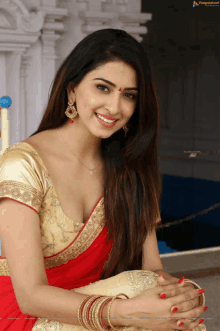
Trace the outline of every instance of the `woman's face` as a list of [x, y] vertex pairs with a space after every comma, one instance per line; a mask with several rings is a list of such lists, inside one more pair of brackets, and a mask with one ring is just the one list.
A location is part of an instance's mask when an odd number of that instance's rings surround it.
[[[88, 73], [74, 90], [68, 92], [68, 98], [69, 102], [76, 103], [76, 107], [79, 115], [73, 120], [78, 125], [84, 125], [94, 136], [102, 138], [107, 138], [126, 125], [133, 114], [137, 105], [139, 95], [138, 86], [136, 71], [130, 66], [122, 62], [110, 62]], [[96, 115], [96, 113], [103, 115], [107, 115], [118, 119], [112, 127], [106, 127], [101, 124]], [[101, 79], [109, 80], [112, 84], [103, 81]]]

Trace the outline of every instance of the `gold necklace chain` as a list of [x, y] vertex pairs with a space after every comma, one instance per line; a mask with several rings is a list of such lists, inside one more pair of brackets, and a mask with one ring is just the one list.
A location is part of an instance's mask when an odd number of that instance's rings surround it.
[[63, 138], [60, 132], [58, 131], [61, 137], [64, 142], [68, 147], [68, 148], [71, 152], [78, 160], [81, 164], [85, 166], [90, 172], [90, 175], [93, 175], [93, 171], [97, 168], [99, 167], [97, 167], [95, 168], [91, 170], [92, 169], [90, 169], [81, 162], [72, 151], [67, 144]]

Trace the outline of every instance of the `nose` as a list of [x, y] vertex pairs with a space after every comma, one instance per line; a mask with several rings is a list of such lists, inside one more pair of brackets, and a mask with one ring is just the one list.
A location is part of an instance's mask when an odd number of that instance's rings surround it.
[[110, 99], [109, 103], [108, 108], [111, 112], [112, 117], [113, 115], [117, 117], [117, 116], [120, 112], [120, 98], [121, 96], [119, 92], [117, 90], [117, 94], [115, 94], [113, 98], [113, 96], [110, 97]]

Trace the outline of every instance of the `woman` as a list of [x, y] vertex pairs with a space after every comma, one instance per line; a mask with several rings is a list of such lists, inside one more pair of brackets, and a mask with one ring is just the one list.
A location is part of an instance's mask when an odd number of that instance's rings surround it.
[[[179, 279], [170, 276], [164, 271], [159, 255], [156, 238], [156, 229], [160, 221], [159, 205], [160, 191], [160, 180], [157, 155], [159, 120], [158, 105], [151, 78], [148, 58], [140, 44], [123, 30], [105, 29], [90, 34], [80, 42], [64, 61], [56, 75], [46, 111], [37, 131], [24, 141], [14, 144], [7, 149], [0, 160], [0, 212], [2, 216], [0, 224], [0, 234], [2, 241], [1, 278], [0, 330], [82, 330], [90, 328], [94, 330], [110, 327], [152, 330], [206, 330], [199, 317], [203, 311], [203, 307], [199, 305], [201, 296], [193, 284], [185, 282], [178, 283]], [[124, 292], [129, 300], [118, 297], [108, 303], [108, 298]], [[91, 301], [84, 301], [88, 295], [96, 295], [96, 301]], [[157, 271], [165, 276], [166, 281], [159, 277]], [[165, 299], [159, 298], [162, 292], [167, 294]], [[171, 311], [178, 307], [178, 316]], [[93, 322], [96, 318], [103, 323]], [[98, 300], [104, 300], [101, 307]]]

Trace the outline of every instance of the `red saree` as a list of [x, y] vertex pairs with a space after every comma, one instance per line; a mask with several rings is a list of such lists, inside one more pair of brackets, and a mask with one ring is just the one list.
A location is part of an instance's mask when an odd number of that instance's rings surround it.
[[[99, 231], [100, 231], [89, 247], [76, 258], [69, 257], [67, 263], [59, 265], [62, 261], [62, 254], [66, 252], [71, 247], [76, 243], [86, 226], [89, 226], [90, 216], [84, 226], [71, 244], [62, 251], [50, 257], [44, 257], [48, 281], [49, 285], [59, 287], [65, 289], [72, 289], [87, 285], [99, 280], [101, 271], [107, 258], [112, 246], [112, 241], [108, 241], [107, 225], [105, 225], [95, 230], [93, 235]], [[0, 330], [21, 331], [31, 331], [36, 321], [37, 317], [26, 315], [22, 313], [18, 305], [13, 288], [10, 276], [4, 276], [8, 271], [7, 262], [5, 258], [0, 258], [0, 326]], [[94, 209], [96, 209], [97, 204]]]
[[[113, 277], [100, 281], [100, 274], [112, 247], [112, 240], [108, 241], [108, 235], [104, 212], [104, 199], [103, 194], [97, 202], [85, 224], [69, 219], [62, 211], [57, 194], [50, 177], [49, 173], [42, 160], [34, 148], [29, 143], [21, 142], [10, 146], [0, 158], [0, 198], [8, 198], [24, 204], [39, 214], [42, 239], [41, 243], [44, 256], [45, 268], [49, 285], [69, 290], [77, 288], [79, 293], [95, 295], [108, 295], [113, 296], [123, 292], [131, 298], [137, 295], [142, 291], [159, 285], [157, 280], [158, 275], [150, 271], [135, 270], [123, 272]], [[7, 259], [0, 257], [0, 331], [14, 331], [51, 330], [51, 325], [48, 321], [44, 329], [44, 317], [29, 316], [22, 313], [18, 305], [11, 280]], [[73, 325], [70, 331], [87, 331], [81, 327]], [[193, 331], [208, 331], [202, 324]], [[65, 324], [59, 323], [63, 331], [69, 331]], [[132, 327], [124, 330], [139, 331]]]

